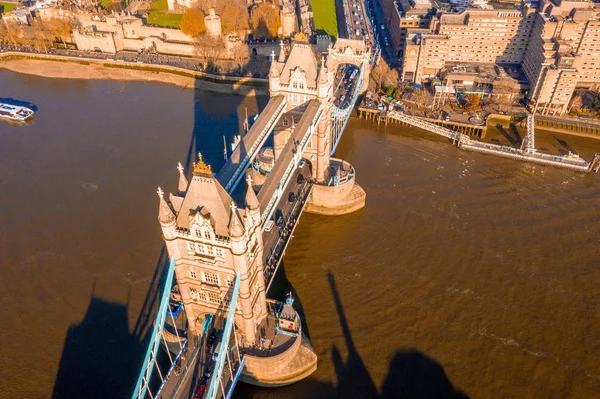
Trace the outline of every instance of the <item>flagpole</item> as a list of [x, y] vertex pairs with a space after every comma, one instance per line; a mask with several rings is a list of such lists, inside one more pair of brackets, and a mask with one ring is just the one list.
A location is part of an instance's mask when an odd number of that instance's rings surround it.
[[226, 140], [225, 135], [223, 135], [224, 149], [224, 158], [226, 162], [228, 160], [227, 151]]

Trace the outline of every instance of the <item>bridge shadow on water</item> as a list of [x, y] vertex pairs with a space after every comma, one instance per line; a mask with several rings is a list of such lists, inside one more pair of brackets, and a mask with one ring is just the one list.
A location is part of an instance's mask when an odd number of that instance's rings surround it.
[[[316, 380], [310, 377], [291, 386], [272, 390], [272, 394], [261, 391], [262, 388], [251, 387], [244, 384], [239, 385], [234, 396], [236, 398], [258, 397], [289, 398], [316, 398], [399, 399], [469, 399], [468, 395], [455, 388], [446, 374], [441, 364], [415, 348], [404, 348], [397, 350], [390, 363], [381, 391], [379, 391], [355, 345], [345, 314], [333, 274], [328, 273], [327, 277], [334, 301], [346, 347], [347, 355], [345, 359], [337, 345], [333, 344], [330, 353], [336, 376], [337, 383]], [[284, 282], [276, 284], [285, 290], [293, 289], [283, 274]], [[276, 291], [271, 293], [275, 295], [284, 293]], [[280, 273], [284, 270], [280, 267]], [[303, 323], [305, 319], [302, 313]], [[320, 362], [326, 361], [320, 358]]]
[[131, 397], [150, 338], [148, 332], [152, 328], [156, 310], [163, 285], [165, 270], [168, 266], [168, 258], [165, 247], [163, 246], [144, 302], [139, 316], [133, 328], [130, 328], [128, 316], [129, 298], [126, 303], [118, 303], [102, 299], [96, 295], [94, 287], [86, 314], [80, 323], [71, 325], [67, 332], [52, 394], [52, 398], [124, 398]]
[[[81, 322], [72, 324], [67, 331], [53, 389], [52, 398], [131, 398], [150, 340], [150, 336], [163, 288], [169, 261], [167, 250], [164, 244], [160, 250], [148, 290], [137, 320], [131, 329], [128, 317], [129, 299], [123, 304], [102, 299], [93, 288], [87, 311]], [[225, 162], [223, 154], [223, 134], [230, 153], [233, 136], [239, 134], [244, 118], [242, 105], [251, 89], [247, 87], [234, 88], [226, 93], [214, 93], [209, 84], [198, 80], [194, 89], [193, 100], [194, 122], [187, 151], [184, 155], [186, 172], [188, 176], [192, 165], [197, 159], [198, 151], [203, 154], [205, 162], [212, 165], [214, 172], [218, 171]], [[265, 96], [256, 96], [256, 107], [261, 110], [269, 99]], [[33, 104], [22, 102], [16, 105], [25, 105], [36, 110]], [[0, 102], [18, 103], [10, 99], [0, 98]], [[177, 175], [173, 174], [173, 188], [177, 187]], [[247, 101], [245, 105], [253, 105]]]

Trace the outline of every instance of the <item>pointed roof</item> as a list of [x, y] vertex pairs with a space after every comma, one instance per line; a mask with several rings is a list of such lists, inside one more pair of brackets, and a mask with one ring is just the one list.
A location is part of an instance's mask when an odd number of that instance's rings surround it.
[[327, 69], [324, 56], [322, 56], [321, 61], [321, 69], [320, 67], [318, 82], [321, 83], [327, 83], [328, 79], [327, 74]]
[[164, 193], [162, 189], [158, 187], [157, 193], [159, 197], [159, 210], [158, 221], [163, 224], [168, 224], [175, 221], [175, 215], [170, 207], [164, 198]]
[[181, 163], [178, 163], [178, 167], [177, 168], [179, 172], [179, 179], [178, 190], [180, 193], [184, 193], [187, 189], [188, 183], [187, 179], [184, 173], [184, 169]]
[[282, 40], [280, 40], [280, 52], [278, 58], [278, 62], [283, 63], [285, 62], [285, 57], [284, 44]]
[[316, 88], [318, 69], [318, 61], [311, 46], [307, 43], [294, 43], [281, 73], [281, 84], [286, 85], [290, 84], [290, 79], [295, 70], [298, 68], [305, 73], [307, 86], [311, 88]]
[[209, 215], [214, 224], [215, 234], [222, 236], [228, 236], [229, 213], [229, 208], [232, 200], [230, 196], [213, 175], [210, 166], [205, 164], [199, 154], [199, 162], [194, 165], [194, 171], [190, 182], [187, 188], [183, 202], [177, 216], [177, 226], [181, 228], [190, 229], [190, 217], [200, 212], [204, 215]]
[[230, 205], [230, 209], [229, 234], [232, 237], [241, 237], [244, 233], [244, 227], [237, 209], [236, 203], [232, 200]]
[[277, 60], [274, 59], [274, 57], [273, 56], [273, 61], [271, 63], [269, 74], [270, 77], [272, 77], [276, 78], [280, 76], [281, 65], [279, 64]]
[[246, 206], [251, 210], [255, 210], [260, 208], [260, 204], [253, 188], [251, 175], [249, 173], [247, 176], [247, 189], [245, 198]]

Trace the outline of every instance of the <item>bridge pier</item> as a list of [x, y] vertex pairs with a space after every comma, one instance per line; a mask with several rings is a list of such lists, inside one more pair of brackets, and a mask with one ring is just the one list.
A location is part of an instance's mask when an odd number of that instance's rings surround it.
[[354, 212], [364, 207], [366, 199], [366, 193], [363, 188], [355, 182], [355, 172], [353, 166], [349, 163], [340, 159], [331, 158], [326, 181], [325, 183], [313, 185], [312, 194], [305, 211], [310, 213], [324, 215], [342, 215]]

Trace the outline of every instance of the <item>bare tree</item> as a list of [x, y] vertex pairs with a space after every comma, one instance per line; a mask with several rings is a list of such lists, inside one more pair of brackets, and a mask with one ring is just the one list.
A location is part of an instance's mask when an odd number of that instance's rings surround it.
[[245, 42], [241, 40], [237, 40], [232, 50], [233, 58], [239, 69], [240, 74], [244, 74], [244, 64], [248, 61], [249, 57], [249, 53], [248, 48]]
[[220, 53], [225, 49], [224, 41], [221, 37], [217, 37], [207, 34], [204, 34], [197, 36], [194, 45], [194, 50], [195, 54], [199, 56], [202, 60], [203, 70], [207, 70], [209, 65], [215, 61], [219, 57]]
[[47, 24], [50, 32], [54, 37], [56, 41], [61, 41], [66, 49], [66, 38], [71, 42], [71, 33], [73, 28], [72, 23], [68, 20], [64, 19], [54, 18]]
[[389, 85], [396, 86], [398, 79], [398, 74], [396, 70], [392, 70], [388, 65], [382, 57], [379, 62], [371, 72], [371, 78], [375, 81], [377, 89], [382, 89]]

